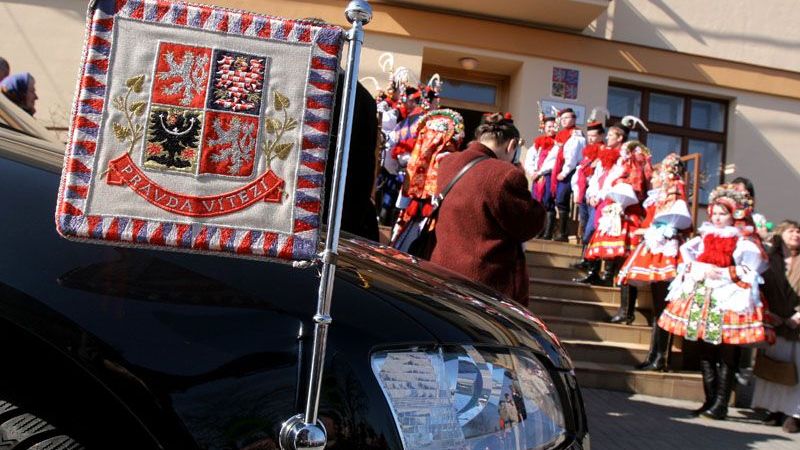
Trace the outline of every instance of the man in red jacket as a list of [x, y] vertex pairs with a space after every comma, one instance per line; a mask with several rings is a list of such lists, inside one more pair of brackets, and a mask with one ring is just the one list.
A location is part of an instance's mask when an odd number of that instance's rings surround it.
[[541, 204], [531, 198], [523, 171], [511, 163], [518, 149], [519, 133], [510, 118], [497, 113], [485, 117], [475, 134], [476, 139], [463, 151], [445, 156], [440, 163], [438, 183], [440, 193], [468, 163], [477, 158], [486, 157], [461, 177], [449, 192], [441, 205], [436, 230], [437, 242], [431, 257], [431, 261], [494, 288], [524, 305], [528, 304], [529, 283], [523, 245], [543, 228], [545, 211]]

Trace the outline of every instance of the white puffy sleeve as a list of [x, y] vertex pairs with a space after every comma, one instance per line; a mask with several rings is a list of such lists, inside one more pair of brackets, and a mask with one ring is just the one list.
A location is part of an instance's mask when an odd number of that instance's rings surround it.
[[573, 135], [568, 139], [564, 145], [564, 164], [559, 175], [566, 177], [572, 170], [574, 170], [581, 158], [583, 149], [586, 145], [586, 141], [584, 137], [576, 135]]
[[531, 145], [527, 150], [523, 163], [523, 168], [527, 176], [532, 178], [533, 175], [536, 171], [536, 165], [538, 158], [538, 150], [535, 145]]
[[680, 252], [684, 263], [696, 261], [697, 257], [701, 254], [703, 247], [703, 240], [701, 236], [695, 236], [695, 237], [687, 241], [679, 247]]

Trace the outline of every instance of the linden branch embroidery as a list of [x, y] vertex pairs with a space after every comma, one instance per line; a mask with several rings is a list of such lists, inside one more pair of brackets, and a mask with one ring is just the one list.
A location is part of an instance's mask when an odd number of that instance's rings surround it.
[[294, 142], [281, 142], [286, 132], [293, 130], [298, 127], [298, 122], [295, 118], [289, 117], [287, 110], [290, 105], [290, 101], [288, 97], [275, 90], [273, 98], [273, 106], [276, 112], [283, 111], [283, 119], [282, 121], [273, 117], [266, 118], [264, 127], [267, 134], [276, 138], [272, 139], [266, 139], [262, 146], [263, 151], [266, 157], [268, 167], [271, 168], [271, 163], [276, 157], [281, 160], [286, 160], [294, 146]]
[[125, 84], [127, 88], [126, 94], [116, 96], [112, 101], [112, 105], [124, 114], [124, 118], [127, 124], [123, 125], [118, 121], [112, 123], [113, 133], [118, 140], [123, 143], [128, 142], [127, 154], [131, 154], [135, 146], [143, 136], [144, 126], [141, 124], [134, 123], [134, 118], [143, 116], [147, 105], [146, 101], [137, 101], [129, 104], [131, 93], [140, 94], [143, 88], [144, 75], [138, 75], [127, 80]]

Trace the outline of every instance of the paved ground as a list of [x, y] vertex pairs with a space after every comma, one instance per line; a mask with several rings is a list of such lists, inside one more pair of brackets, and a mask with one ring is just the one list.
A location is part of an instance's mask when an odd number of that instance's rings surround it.
[[800, 450], [800, 434], [785, 434], [780, 427], [771, 427], [761, 424], [759, 415], [747, 409], [732, 409], [728, 420], [720, 421], [698, 418], [690, 418], [687, 413], [692, 409], [697, 408], [700, 404], [692, 402], [593, 389], [582, 389], [587, 412], [591, 438], [592, 450], [640, 449], [651, 450], [684, 450], [707, 449], [742, 450], [758, 449], [769, 450]]

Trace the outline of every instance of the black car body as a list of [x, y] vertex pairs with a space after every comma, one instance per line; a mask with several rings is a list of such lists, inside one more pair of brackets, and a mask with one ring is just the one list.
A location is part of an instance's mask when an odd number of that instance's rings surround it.
[[[0, 233], [3, 243], [0, 261], [0, 337], [5, 349], [0, 377], [0, 398], [22, 408], [68, 434], [88, 449], [274, 449], [281, 422], [303, 410], [318, 284], [318, 267], [300, 269], [275, 263], [70, 242], [58, 236], [53, 220], [61, 160], [55, 145], [42, 144], [6, 126], [0, 132], [0, 188], [4, 198], [0, 216]], [[402, 449], [404, 444], [393, 411], [370, 363], [375, 353], [395, 349], [428, 350], [453, 346], [467, 346], [495, 352], [523, 351], [537, 359], [553, 380], [563, 412], [564, 435], [542, 448], [587, 448], [588, 436], [583, 404], [569, 359], [555, 337], [527, 311], [493, 291], [434, 266], [370, 242], [345, 235], [336, 279], [319, 417], [327, 428], [329, 449]], [[0, 424], [7, 417], [0, 401]]]

